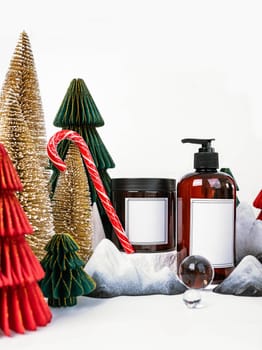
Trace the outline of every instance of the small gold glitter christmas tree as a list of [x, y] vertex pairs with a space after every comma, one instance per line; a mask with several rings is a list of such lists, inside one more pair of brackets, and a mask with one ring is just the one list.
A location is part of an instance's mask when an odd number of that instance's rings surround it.
[[69, 148], [65, 161], [67, 168], [66, 172], [61, 172], [57, 184], [56, 190], [52, 199], [54, 223], [56, 234], [68, 233], [75, 240], [79, 247], [78, 254], [85, 263], [87, 262], [92, 253], [92, 240], [93, 230], [91, 218], [91, 201], [87, 177], [82, 159], [78, 148], [71, 142]]
[[26, 238], [36, 256], [41, 260], [46, 253], [44, 248], [50, 239], [53, 232], [53, 221], [51, 204], [44, 174], [42, 172], [36, 152], [35, 145], [30, 132], [21, 112], [21, 109], [15, 95], [9, 92], [9, 100], [6, 100], [1, 112], [0, 135], [0, 139], [7, 150], [23, 185], [23, 192], [17, 194], [20, 202], [34, 230], [34, 235], [27, 235]]

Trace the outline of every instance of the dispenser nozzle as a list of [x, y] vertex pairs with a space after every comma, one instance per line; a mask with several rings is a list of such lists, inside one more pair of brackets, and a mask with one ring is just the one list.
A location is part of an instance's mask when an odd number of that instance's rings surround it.
[[184, 143], [199, 144], [203, 146], [199, 148], [198, 153], [194, 153], [194, 168], [197, 169], [217, 169], [218, 167], [218, 153], [214, 152], [214, 148], [211, 147], [211, 142], [215, 140], [214, 138], [206, 139], [185, 138], [181, 140], [183, 144]]
[[187, 138], [186, 138], [181, 140], [183, 144], [184, 143], [199, 144], [203, 145], [201, 146], [203, 147], [199, 148], [199, 152], [213, 152], [214, 150], [211, 146], [211, 142], [215, 140], [214, 138], [206, 139]]

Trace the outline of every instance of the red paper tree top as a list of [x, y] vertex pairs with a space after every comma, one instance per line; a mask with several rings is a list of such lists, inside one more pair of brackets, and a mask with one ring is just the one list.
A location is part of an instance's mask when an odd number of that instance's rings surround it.
[[258, 209], [261, 209], [261, 210], [257, 217], [257, 220], [262, 220], [262, 190], [258, 193], [258, 194], [254, 201], [253, 202], [253, 206]]
[[17, 198], [15, 192], [18, 191], [22, 191], [22, 184], [18, 175], [8, 154], [3, 145], [0, 142], [0, 209], [0, 237], [10, 237], [22, 235], [29, 234], [33, 233], [33, 230], [26, 215]]
[[11, 160], [8, 155], [7, 152], [4, 147], [0, 142], [0, 191], [6, 191], [4, 190], [13, 191], [22, 191], [22, 184], [18, 175]]
[[258, 194], [254, 201], [253, 200], [253, 205], [255, 208], [262, 209], [262, 189]]

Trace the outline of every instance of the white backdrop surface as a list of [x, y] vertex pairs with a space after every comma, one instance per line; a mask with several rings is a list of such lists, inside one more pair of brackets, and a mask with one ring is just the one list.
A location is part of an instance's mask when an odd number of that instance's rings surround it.
[[3, 83], [20, 32], [25, 30], [29, 36], [35, 60], [46, 122], [47, 138], [60, 129], [53, 127], [53, 121], [71, 80], [75, 78], [84, 79], [106, 123], [98, 131], [116, 164], [114, 169], [109, 170], [111, 177], [169, 177], [178, 179], [192, 170], [193, 154], [198, 148], [192, 145], [182, 145], [181, 139], [187, 137], [212, 137], [216, 139], [214, 145], [220, 156], [220, 166], [231, 168], [239, 186], [239, 200], [251, 203], [261, 188], [262, 164], [261, 160], [262, 138], [261, 134], [262, 106], [262, 43], [261, 1], [251, 0], [242, 1], [232, 0], [211, 1], [207, 0], [158, 0], [89, 0], [59, 1], [9, 0], [1, 3], [0, 20], [0, 79]]
[[199, 350], [211, 348], [215, 350], [235, 349], [240, 350], [261, 350], [262, 338], [261, 330], [262, 316], [262, 307], [261, 298], [236, 297], [204, 292], [203, 297], [204, 308], [191, 310], [183, 304], [181, 295], [173, 296], [156, 295], [150, 296], [126, 297], [118, 297], [110, 299], [93, 299], [79, 296], [77, 305], [71, 308], [52, 309], [53, 318], [50, 324], [33, 332], [28, 332], [23, 335], [15, 334], [10, 338], [0, 338], [1, 349], [8, 350], [18, 349], [22, 350], [33, 349], [44, 350], [48, 349], [52, 350], [61, 348], [72, 349], [79, 348], [83, 349], [136, 350], [149, 350], [170, 349]]

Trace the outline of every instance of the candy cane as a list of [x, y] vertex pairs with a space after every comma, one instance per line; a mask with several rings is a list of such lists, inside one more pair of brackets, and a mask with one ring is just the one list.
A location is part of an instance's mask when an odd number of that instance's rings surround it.
[[57, 146], [59, 142], [65, 139], [68, 139], [74, 142], [78, 147], [88, 170], [90, 176], [103, 206], [111, 223], [116, 234], [120, 242], [126, 253], [134, 253], [134, 249], [127, 237], [120, 221], [114, 209], [106, 192], [96, 167], [93, 158], [85, 141], [77, 132], [69, 130], [61, 130], [54, 134], [50, 139], [47, 146], [47, 152], [50, 159], [54, 164], [60, 171], [66, 171], [66, 164], [62, 160], [58, 154], [57, 150]]

